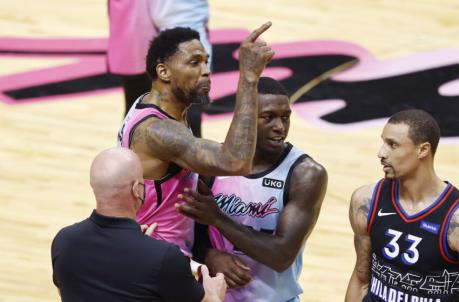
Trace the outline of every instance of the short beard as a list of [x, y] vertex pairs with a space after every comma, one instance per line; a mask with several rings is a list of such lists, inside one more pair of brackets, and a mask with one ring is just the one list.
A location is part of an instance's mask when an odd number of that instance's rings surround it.
[[197, 96], [193, 99], [191, 103], [193, 104], [197, 104], [206, 105], [212, 102], [209, 96], [208, 95], [204, 95], [202, 96]]
[[186, 100], [191, 104], [200, 104], [204, 105], [208, 104], [212, 101], [211, 100], [208, 94], [204, 95], [198, 95], [197, 91], [192, 91], [191, 90], [189, 94], [187, 94], [181, 89], [177, 89], [175, 90], [175, 94], [181, 98]]

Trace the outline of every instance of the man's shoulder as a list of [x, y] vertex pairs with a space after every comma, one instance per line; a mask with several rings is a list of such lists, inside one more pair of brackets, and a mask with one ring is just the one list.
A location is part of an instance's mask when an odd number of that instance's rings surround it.
[[327, 172], [324, 166], [319, 163], [312, 158], [308, 156], [303, 156], [294, 168], [292, 176], [297, 179], [304, 179], [310, 181], [310, 180], [317, 181], [321, 181], [327, 178]]
[[377, 184], [373, 183], [369, 183], [361, 186], [354, 190], [351, 196], [351, 202], [350, 206], [354, 208], [358, 208], [366, 205], [370, 206], [371, 201], [373, 194], [374, 189]]
[[131, 240], [133, 245], [136, 245], [143, 250], [148, 254], [153, 252], [157, 255], [164, 255], [171, 252], [168, 250], [176, 250], [181, 253], [178, 247], [171, 243], [153, 238], [140, 232], [133, 236], [132, 236]]
[[89, 218], [84, 220], [65, 227], [59, 230], [53, 239], [52, 244], [52, 252], [53, 254], [60, 250], [64, 248], [76, 240], [80, 240], [81, 238], [85, 238], [85, 234], [88, 227], [91, 223]]
[[88, 218], [87, 218], [79, 222], [77, 222], [71, 225], [64, 227], [56, 234], [55, 239], [68, 237], [74, 235], [78, 235], [78, 233], [83, 232], [91, 223], [90, 219]]

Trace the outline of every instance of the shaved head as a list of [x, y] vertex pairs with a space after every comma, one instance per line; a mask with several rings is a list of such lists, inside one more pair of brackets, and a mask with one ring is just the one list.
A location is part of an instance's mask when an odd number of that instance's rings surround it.
[[143, 183], [143, 170], [138, 156], [131, 150], [124, 148], [112, 148], [100, 152], [94, 159], [90, 169], [90, 184], [94, 192], [96, 198], [98, 210], [102, 206], [102, 212], [105, 207], [119, 209], [132, 207], [136, 203], [136, 199], [132, 192], [132, 187], [136, 181]]

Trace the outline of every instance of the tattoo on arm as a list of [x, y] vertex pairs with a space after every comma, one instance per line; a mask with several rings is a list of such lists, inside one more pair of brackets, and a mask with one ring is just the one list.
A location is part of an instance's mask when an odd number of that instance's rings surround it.
[[[358, 233], [364, 232], [362, 231], [367, 229], [366, 228], [368, 221], [368, 214], [370, 210], [370, 206], [371, 198], [364, 198], [364, 200], [359, 202], [353, 206], [350, 207], [351, 223], [360, 230]], [[355, 227], [354, 230], [355, 232]]]
[[205, 139], [195, 138], [187, 128], [183, 124], [170, 120], [163, 120], [150, 124], [147, 129], [146, 142], [150, 151], [159, 159], [166, 161], [173, 161], [180, 166], [198, 173], [209, 175], [225, 175], [232, 174], [239, 169], [243, 161], [232, 155], [219, 143]]
[[371, 247], [371, 241], [369, 236], [365, 235], [357, 235], [357, 233], [354, 237], [354, 243], [357, 256], [356, 269], [357, 275], [361, 281], [368, 281], [370, 277], [370, 269]]
[[234, 111], [235, 113], [229, 130], [224, 143], [230, 152], [230, 154], [236, 158], [244, 160], [251, 159], [254, 153], [256, 140], [256, 132], [258, 107], [256, 99], [257, 97], [257, 83], [250, 83], [241, 79], [238, 84], [237, 98]]
[[141, 144], [145, 136], [144, 130], [136, 128], [138, 129], [135, 129], [133, 135], [132, 133], [132, 138], [131, 138], [129, 143], [129, 147], [135, 151], [135, 148], [137, 144]]
[[358, 210], [359, 214], [364, 215], [366, 217], [368, 217], [369, 209], [370, 211], [370, 206], [371, 198], [367, 198], [359, 207]]
[[453, 216], [450, 222], [447, 233], [447, 241], [450, 248], [457, 252], [459, 252], [459, 212], [456, 212]]

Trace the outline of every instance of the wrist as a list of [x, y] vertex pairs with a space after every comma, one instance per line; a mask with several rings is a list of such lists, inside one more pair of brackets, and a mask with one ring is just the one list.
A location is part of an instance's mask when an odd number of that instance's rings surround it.
[[229, 219], [227, 215], [223, 212], [220, 209], [217, 214], [216, 214], [213, 222], [212, 225], [217, 228], [217, 229], [221, 231], [222, 228], [224, 227], [225, 223], [226, 220]]
[[217, 296], [219, 295], [215, 293], [211, 293], [207, 291], [205, 293], [204, 300], [203, 298], [202, 302], [219, 302], [223, 301]]
[[240, 73], [240, 80], [249, 85], [252, 85], [256, 87], [258, 84], [259, 79], [260, 75], [254, 72], [249, 71], [245, 71], [241, 70]]

